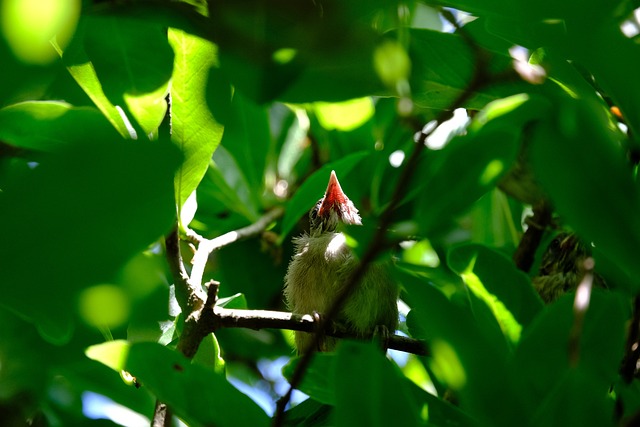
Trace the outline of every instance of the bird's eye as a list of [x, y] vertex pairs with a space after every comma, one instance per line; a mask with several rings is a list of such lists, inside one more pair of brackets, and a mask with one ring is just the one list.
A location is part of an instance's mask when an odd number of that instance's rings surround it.
[[316, 219], [322, 202], [322, 198], [321, 200], [319, 200], [309, 214], [310, 220], [314, 223]]

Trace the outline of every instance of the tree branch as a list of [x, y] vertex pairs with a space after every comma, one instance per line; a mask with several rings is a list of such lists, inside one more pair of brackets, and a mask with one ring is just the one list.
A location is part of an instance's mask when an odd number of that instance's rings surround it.
[[[301, 315], [287, 312], [260, 310], [229, 309], [218, 306], [211, 307], [207, 302], [207, 313], [202, 314], [202, 322], [206, 330], [213, 332], [220, 328], [245, 328], [257, 330], [269, 328], [276, 329], [284, 329], [307, 332], [316, 332], [318, 328], [317, 320], [310, 314]], [[398, 335], [393, 335], [387, 340], [388, 348], [420, 355], [427, 355], [428, 351], [424, 342]], [[341, 327], [333, 322], [329, 322], [325, 325], [326, 329], [325, 335], [340, 338], [348, 338], [362, 340], [371, 340], [373, 335], [357, 335]]]
[[187, 318], [193, 313], [201, 309], [205, 298], [204, 293], [199, 283], [197, 285], [190, 279], [184, 266], [183, 260], [180, 249], [180, 241], [177, 227], [175, 227], [165, 239], [165, 247], [167, 260], [174, 282], [176, 298], [183, 314]]
[[[202, 280], [208, 257], [213, 251], [242, 239], [252, 237], [261, 233], [276, 219], [283, 214], [284, 210], [279, 207], [268, 212], [254, 223], [248, 226], [225, 234], [214, 239], [206, 239], [191, 230], [187, 230], [187, 238], [198, 243], [198, 248], [193, 258], [193, 266], [190, 277], [187, 273], [181, 253], [179, 233], [176, 226], [165, 239], [165, 248], [168, 264], [173, 278], [176, 298], [184, 317], [184, 327], [178, 341], [177, 348], [183, 355], [190, 359], [195, 355], [203, 338], [218, 328], [219, 323], [213, 309], [217, 298], [218, 283], [212, 280], [208, 285], [208, 292], [205, 296], [202, 284]], [[171, 424], [171, 413], [169, 408], [161, 402], [157, 402], [152, 422], [153, 426], [167, 426]]]
[[193, 283], [202, 283], [203, 275], [209, 255], [214, 251], [237, 241], [255, 236], [261, 233], [274, 221], [284, 214], [284, 210], [282, 207], [276, 207], [264, 215], [251, 225], [227, 233], [213, 239], [208, 239], [204, 238], [191, 229], [187, 229], [187, 237], [193, 242], [197, 243], [198, 247], [192, 261], [193, 266], [191, 272], [190, 281]]

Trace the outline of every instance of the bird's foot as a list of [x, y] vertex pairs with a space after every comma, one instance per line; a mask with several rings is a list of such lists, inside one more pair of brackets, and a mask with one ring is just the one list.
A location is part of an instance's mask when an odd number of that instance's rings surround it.
[[317, 341], [317, 345], [314, 351], [323, 351], [323, 347], [324, 347], [323, 343], [325, 338], [324, 335], [323, 324], [324, 316], [320, 313], [314, 310], [311, 314], [314, 320], [314, 333], [317, 337], [317, 335], [321, 335]]
[[386, 325], [378, 325], [374, 328], [373, 337], [373, 341], [378, 343], [383, 351], [386, 352], [388, 348], [391, 335], [391, 333]]

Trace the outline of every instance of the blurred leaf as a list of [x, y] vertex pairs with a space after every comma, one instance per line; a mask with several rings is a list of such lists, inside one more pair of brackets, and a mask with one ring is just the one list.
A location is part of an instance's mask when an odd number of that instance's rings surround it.
[[[299, 385], [298, 389], [320, 403], [332, 405], [336, 405], [337, 401], [336, 392], [336, 357], [334, 354], [320, 353], [315, 354], [311, 363], [305, 373], [303, 380]], [[284, 377], [290, 380], [299, 362], [299, 357], [291, 359], [289, 363], [283, 367], [283, 373]]]
[[[410, 84], [414, 102], [420, 107], [444, 109], [450, 107], [453, 101], [469, 86], [474, 70], [477, 66], [475, 57], [469, 45], [458, 35], [423, 29], [412, 29], [409, 36], [410, 40], [409, 53], [412, 65]], [[479, 109], [489, 102], [508, 94], [521, 91], [524, 86], [520, 84], [509, 87], [484, 88], [480, 91], [475, 93], [465, 106], [474, 109]], [[508, 56], [496, 54], [491, 56], [490, 68], [495, 71], [503, 71], [511, 67], [511, 60]]]
[[131, 19], [116, 15], [92, 15], [87, 18], [87, 24], [84, 40], [85, 51], [91, 61], [103, 89], [111, 102], [117, 105], [124, 99], [133, 116], [146, 134], [152, 133], [159, 125], [165, 115], [166, 105], [164, 98], [168, 90], [168, 84], [171, 77], [174, 54], [167, 40], [166, 29], [150, 21]]
[[[604, 89], [604, 93], [612, 98], [613, 103], [621, 110], [624, 120], [629, 126], [632, 132], [637, 135], [640, 131], [640, 102], [634, 94], [640, 92], [640, 84], [634, 79], [628, 80], [632, 74], [631, 70], [640, 64], [640, 48], [635, 40], [624, 35], [620, 29], [620, 24], [616, 16], [605, 20], [601, 16], [593, 14], [592, 19], [582, 23], [579, 29], [573, 36], [573, 46], [578, 53], [581, 61], [594, 76], [598, 84]], [[595, 2], [603, 5], [609, 2]], [[616, 49], [609, 49], [613, 45]]]
[[[414, 426], [419, 424], [421, 420], [420, 414], [421, 408], [411, 392], [411, 383], [401, 375], [400, 371], [392, 365], [373, 343], [358, 343], [350, 341], [343, 341], [338, 348], [335, 372], [335, 378], [336, 408], [333, 414], [334, 423], [339, 426], [365, 425], [370, 426]], [[367, 389], [367, 394], [361, 391]]]
[[[413, 308], [410, 314], [418, 324], [421, 334], [417, 338], [426, 339], [433, 355], [431, 366], [438, 378], [454, 391], [460, 399], [461, 407], [470, 415], [491, 425], [509, 425], [520, 417], [520, 404], [515, 396], [501, 392], [510, 388], [511, 384], [506, 367], [509, 356], [508, 346], [497, 324], [485, 315], [474, 316], [470, 308], [451, 301], [439, 290], [429, 283], [400, 269], [396, 269], [394, 275], [410, 295]], [[499, 393], [502, 399], [494, 399]]]
[[[39, 165], [19, 182], [10, 183], [0, 198], [0, 212], [4, 212], [0, 225], [0, 232], [10, 244], [0, 247], [0, 256], [13, 262], [0, 264], [0, 276], [6, 285], [1, 303], [34, 322], [45, 337], [56, 342], [66, 341], [70, 337], [77, 293], [87, 286], [112, 279], [117, 271], [129, 258], [169, 230], [173, 217], [171, 176], [178, 162], [175, 150], [166, 143], [143, 143], [130, 144], [116, 141], [105, 142], [98, 140], [88, 144], [72, 144], [62, 151], [43, 156]], [[24, 289], [29, 289], [30, 298], [24, 299]], [[38, 252], [33, 252], [33, 242], [38, 242]], [[73, 270], [69, 269], [69, 261], [73, 260]], [[32, 268], [34, 262], [38, 262], [39, 268]]]
[[639, 193], [614, 132], [609, 130], [602, 110], [597, 106], [568, 98], [560, 98], [557, 103], [557, 114], [534, 128], [532, 148], [532, 165], [536, 174], [561, 216], [585, 241], [592, 241], [609, 260], [615, 263], [630, 276], [637, 276], [640, 272], [635, 255], [640, 249], [640, 225], [637, 220], [640, 210]]
[[38, 396], [44, 392], [49, 374], [49, 369], [56, 359], [56, 347], [42, 340], [35, 328], [4, 307], [0, 307], [0, 358], [2, 362], [2, 368], [0, 372], [0, 402], [4, 402], [16, 396], [21, 396], [25, 397], [31, 394]]
[[215, 153], [215, 157], [221, 165], [211, 162], [202, 183], [198, 188], [198, 199], [201, 206], [210, 200], [217, 205], [221, 205], [230, 211], [235, 212], [243, 217], [245, 221], [253, 221], [257, 219], [258, 215], [253, 204], [249, 202], [249, 191], [238, 167], [233, 158], [229, 156], [224, 147], [219, 146]]
[[312, 106], [313, 110], [323, 128], [330, 130], [350, 131], [360, 126], [369, 120], [374, 115], [374, 106], [371, 98], [360, 98], [338, 103], [315, 102]]
[[330, 425], [330, 417], [333, 410], [333, 406], [320, 403], [311, 398], [310, 398], [293, 407], [287, 411], [284, 425], [290, 427], [310, 427]]
[[[329, 164], [325, 165], [308, 178], [300, 187], [290, 200], [287, 206], [285, 215], [282, 221], [281, 232], [279, 243], [281, 244], [291, 231], [297, 222], [304, 214], [309, 212], [317, 201], [324, 195], [331, 171], [335, 170], [339, 179], [346, 177], [356, 164], [369, 154], [368, 152], [356, 152], [346, 157]], [[343, 189], [348, 193], [348, 188]]]
[[[112, 341], [87, 348], [87, 356], [106, 364], [116, 370], [126, 370], [133, 375], [162, 401], [169, 405], [176, 414], [192, 426], [214, 425], [225, 426], [254, 426], [267, 425], [268, 421], [266, 414], [248, 397], [244, 395], [231, 385], [224, 376], [198, 364], [192, 364], [182, 355], [163, 346], [153, 343], [130, 344], [125, 342]], [[105, 354], [118, 354], [117, 358], [113, 356], [106, 357]], [[199, 393], [192, 393], [195, 389]]]
[[100, 110], [122, 137], [135, 139], [137, 137], [135, 129], [131, 128], [126, 117], [120, 108], [119, 111], [105, 94], [100, 81], [93, 66], [82, 45], [82, 35], [87, 22], [81, 21], [81, 25], [78, 31], [78, 34], [70, 45], [62, 54], [62, 60], [68, 71], [73, 78], [96, 106]]
[[587, 425], [614, 426], [614, 400], [607, 395], [607, 389], [602, 387], [601, 383], [586, 373], [574, 370], [569, 370], [552, 390], [531, 419], [532, 423], [536, 425], [567, 427], [573, 426], [578, 427]]
[[[247, 298], [246, 305], [251, 308], [266, 308], [271, 306], [275, 300], [281, 301], [282, 279], [284, 277], [286, 265], [282, 263], [276, 264], [276, 260], [268, 252], [261, 250], [261, 242], [257, 239], [251, 239], [221, 248], [217, 253], [219, 263], [215, 271], [216, 278], [221, 282], [220, 296], [242, 293]], [[247, 268], [247, 261], [252, 266]]]
[[431, 169], [418, 171], [422, 176], [423, 189], [420, 194], [415, 216], [420, 219], [418, 224], [422, 232], [428, 235], [442, 228], [451, 218], [464, 212], [481, 196], [493, 187], [497, 181], [509, 168], [515, 159], [517, 152], [517, 133], [508, 128], [501, 128], [486, 132], [482, 132], [475, 135], [467, 135], [454, 138], [441, 152], [427, 153], [434, 157]]
[[464, 278], [464, 274], [472, 272], [481, 281], [486, 293], [478, 297], [485, 300], [489, 305], [491, 299], [504, 304], [504, 308], [508, 310], [509, 315], [513, 315], [520, 325], [526, 327], [542, 309], [543, 305], [541, 300], [536, 293], [527, 275], [516, 268], [512, 261], [502, 254], [487, 247], [476, 244], [468, 244], [452, 248], [447, 255], [447, 262], [451, 269], [458, 273]]
[[261, 105], [276, 98], [289, 102], [336, 101], [365, 96], [381, 90], [383, 86], [373, 71], [373, 47], [376, 36], [369, 23], [371, 14], [381, 7], [382, 2], [370, 2], [358, 1], [346, 5], [336, 0], [330, 0], [321, 4], [282, 0], [273, 1], [255, 0], [240, 3], [229, 1], [217, 0], [208, 2], [210, 16], [215, 30], [214, 39], [221, 49], [221, 63], [223, 69], [236, 88]]
[[514, 358], [513, 369], [517, 374], [518, 388], [530, 411], [548, 423], [555, 416], [572, 426], [583, 417], [576, 413], [561, 413], [565, 410], [573, 411], [574, 399], [581, 400], [581, 393], [571, 394], [571, 399], [564, 393], [565, 387], [572, 387], [571, 382], [575, 380], [588, 382], [590, 390], [599, 391], [600, 399], [588, 398], [595, 405], [581, 408], [596, 419], [602, 419], [602, 412], [608, 404], [603, 401], [613, 380], [616, 376], [622, 356], [624, 337], [624, 324], [629, 315], [629, 308], [619, 295], [609, 292], [605, 292], [595, 289], [592, 294], [590, 303], [579, 338], [579, 358], [576, 366], [570, 365], [569, 342], [573, 321], [573, 296], [567, 295], [547, 307], [524, 332]]
[[[60, 61], [55, 61], [46, 65], [27, 64], [17, 58], [8, 44], [4, 34], [0, 39], [0, 58], [2, 58], [2, 84], [0, 84], [0, 106], [5, 106], [17, 102], [33, 99], [37, 99], [43, 95], [57, 74], [63, 69]], [[50, 49], [55, 52], [50, 44], [48, 39], [47, 44]], [[3, 12], [3, 19], [7, 16]], [[5, 26], [0, 23], [0, 28]]]
[[222, 145], [235, 160], [239, 170], [244, 176], [253, 206], [258, 207], [262, 206], [262, 199], [265, 188], [264, 178], [267, 158], [271, 141], [268, 118], [266, 109], [255, 104], [240, 93], [236, 92], [233, 96], [222, 141]]
[[184, 154], [185, 160], [175, 177], [176, 200], [179, 211], [205, 175], [213, 153], [222, 139], [223, 128], [212, 115], [207, 106], [205, 90], [211, 69], [217, 66], [217, 49], [212, 43], [175, 29], [169, 29], [169, 41], [175, 52], [174, 72], [171, 89], [171, 124], [172, 140]]
[[72, 142], [85, 142], [88, 131], [107, 137], [118, 138], [117, 134], [102, 114], [97, 109], [86, 107], [74, 107], [64, 102], [52, 101], [31, 101], [10, 105], [0, 110], [0, 140], [19, 147], [42, 151], [50, 151], [62, 148]]

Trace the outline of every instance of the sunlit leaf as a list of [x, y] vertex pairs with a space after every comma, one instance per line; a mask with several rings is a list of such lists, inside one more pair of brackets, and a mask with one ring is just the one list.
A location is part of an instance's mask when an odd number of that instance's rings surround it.
[[154, 23], [117, 16], [92, 15], [88, 20], [85, 36], [85, 48], [105, 93], [114, 104], [119, 104], [123, 101], [146, 135], [150, 134], [158, 127], [164, 116], [167, 107], [164, 99], [168, 90], [168, 85], [171, 78], [174, 54], [169, 45], [165, 29]]
[[212, 155], [222, 138], [223, 128], [207, 108], [206, 93], [206, 86], [211, 69], [217, 66], [217, 49], [212, 43], [175, 29], [169, 29], [169, 40], [175, 52], [174, 74], [171, 88], [172, 138], [184, 154], [185, 160], [176, 176], [176, 202], [179, 210], [200, 182], [206, 171]]
[[0, 109], [0, 139], [15, 146], [42, 151], [49, 151], [61, 148], [72, 142], [86, 142], [87, 137], [86, 132], [88, 128], [105, 136], [110, 135], [117, 139], [118, 135], [106, 119], [98, 110], [88, 107], [74, 107], [64, 102], [52, 101], [30, 101], [11, 105]]

